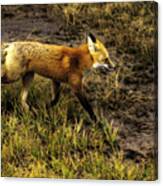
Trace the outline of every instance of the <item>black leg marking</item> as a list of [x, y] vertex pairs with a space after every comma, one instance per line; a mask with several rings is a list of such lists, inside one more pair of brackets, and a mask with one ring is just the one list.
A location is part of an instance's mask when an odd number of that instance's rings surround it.
[[54, 106], [58, 103], [60, 95], [61, 89], [61, 85], [60, 87], [61, 83], [58, 81], [53, 81], [52, 94], [52, 99], [49, 105], [48, 103], [46, 107], [49, 108]]
[[95, 122], [97, 122], [97, 119], [95, 115], [91, 106], [87, 100], [87, 98], [82, 94], [78, 92], [79, 93], [75, 93], [78, 98], [80, 102], [84, 108], [88, 113], [91, 119]]

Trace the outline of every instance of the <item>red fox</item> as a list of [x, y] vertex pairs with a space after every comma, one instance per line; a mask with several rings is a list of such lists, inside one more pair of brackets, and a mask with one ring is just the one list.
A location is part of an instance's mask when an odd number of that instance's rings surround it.
[[88, 102], [83, 92], [82, 88], [82, 84], [83, 72], [88, 69], [100, 67], [108, 68], [109, 63], [113, 67], [115, 67], [114, 63], [110, 60], [109, 54], [102, 42], [97, 39], [94, 35], [90, 33], [87, 37], [87, 43], [83, 44], [76, 48], [64, 46], [45, 44], [38, 42], [24, 41], [7, 43], [2, 44], [2, 64], [4, 60], [2, 67], [1, 83], [11, 83], [16, 81], [22, 78], [22, 82], [23, 86], [21, 93], [21, 103], [22, 107], [25, 111], [29, 111], [29, 107], [26, 101], [27, 99], [29, 86], [33, 79], [35, 73], [40, 75], [52, 79], [53, 91], [50, 107], [56, 105], [59, 99], [60, 91], [60, 84], [63, 82], [69, 84], [82, 105], [89, 115], [92, 120], [97, 121], [96, 117], [91, 106]]

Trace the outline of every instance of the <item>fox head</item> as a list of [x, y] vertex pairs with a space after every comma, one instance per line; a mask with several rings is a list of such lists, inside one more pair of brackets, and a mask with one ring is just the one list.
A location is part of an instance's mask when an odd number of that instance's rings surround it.
[[113, 68], [115, 67], [115, 65], [111, 60], [108, 52], [106, 48], [102, 42], [97, 39], [96, 38], [93, 34], [90, 33], [87, 37], [87, 42], [89, 51], [93, 59], [93, 68], [103, 67], [108, 68], [108, 64], [109, 65]]

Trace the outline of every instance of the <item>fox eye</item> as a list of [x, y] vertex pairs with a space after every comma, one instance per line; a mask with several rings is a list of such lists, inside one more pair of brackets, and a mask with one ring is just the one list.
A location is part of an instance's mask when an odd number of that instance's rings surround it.
[[108, 62], [108, 58], [105, 58], [104, 61], [106, 64]]
[[97, 52], [101, 50], [99, 48], [95, 46], [95, 51]]

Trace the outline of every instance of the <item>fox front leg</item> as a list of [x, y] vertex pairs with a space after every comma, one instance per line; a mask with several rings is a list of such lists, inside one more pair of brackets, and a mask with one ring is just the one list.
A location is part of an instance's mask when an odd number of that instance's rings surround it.
[[79, 100], [84, 109], [87, 111], [91, 119], [95, 122], [97, 122], [97, 119], [95, 114], [94, 113], [92, 108], [84, 94], [81, 92], [76, 92], [75, 94]]
[[91, 119], [95, 122], [97, 122], [97, 119], [95, 114], [94, 113], [92, 108], [83, 92], [82, 87], [82, 76], [79, 76], [75, 74], [71, 76], [70, 80], [71, 86], [73, 90], [74, 93], [87, 113], [88, 113]]
[[52, 93], [51, 92], [52, 96], [50, 103], [47, 103], [46, 107], [49, 108], [54, 106], [58, 103], [60, 95], [61, 89], [61, 83], [59, 81], [53, 80], [52, 81], [52, 91], [51, 89]]
[[50, 104], [52, 105], [50, 106], [54, 106], [58, 103], [60, 95], [61, 87], [61, 85], [59, 81], [57, 81], [53, 80], [52, 91], [52, 99]]
[[34, 73], [33, 72], [29, 72], [23, 76], [22, 81], [23, 87], [21, 93], [21, 104], [23, 111], [28, 112], [29, 110], [29, 105], [27, 103], [28, 92], [30, 84], [32, 81], [34, 77]]

